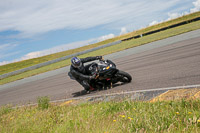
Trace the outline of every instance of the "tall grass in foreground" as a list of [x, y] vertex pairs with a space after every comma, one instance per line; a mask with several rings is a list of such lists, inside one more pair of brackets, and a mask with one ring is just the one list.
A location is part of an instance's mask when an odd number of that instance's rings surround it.
[[44, 110], [44, 109], [48, 109], [50, 100], [49, 97], [45, 96], [46, 97], [38, 97], [37, 100], [38, 104], [38, 108]]
[[[79, 105], [72, 105], [58, 106], [52, 105], [47, 109], [41, 110], [36, 107], [26, 107], [13, 109], [0, 114], [0, 133], [9, 132], [20, 132], [18, 133], [27, 132], [57, 132], [61, 133], [65, 132], [70, 133], [96, 133], [98, 132], [103, 133], [107, 132], [111, 133], [138, 132], [189, 132], [187, 133], [196, 132], [200, 132], [200, 100], [191, 101], [182, 100], [180, 101], [156, 102], [155, 103], [145, 102], [130, 102], [132, 101], [112, 102], [87, 103]], [[5, 110], [4, 106], [0, 111], [0, 113], [2, 109]]]

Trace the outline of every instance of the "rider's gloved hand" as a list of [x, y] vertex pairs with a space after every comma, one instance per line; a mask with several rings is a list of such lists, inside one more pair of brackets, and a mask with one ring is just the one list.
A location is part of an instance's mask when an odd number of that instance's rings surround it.
[[90, 80], [93, 79], [97, 78], [96, 77], [96, 74], [95, 74], [91, 76], [90, 75]]
[[102, 56], [96, 56], [96, 59], [101, 60], [103, 59]]

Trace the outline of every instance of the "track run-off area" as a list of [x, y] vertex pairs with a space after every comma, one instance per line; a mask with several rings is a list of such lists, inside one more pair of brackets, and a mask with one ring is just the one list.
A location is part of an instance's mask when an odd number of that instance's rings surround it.
[[32, 103], [36, 103], [38, 97], [44, 96], [48, 96], [52, 101], [57, 100], [91, 96], [117, 93], [126, 92], [136, 91], [149, 90], [157, 88], [162, 88], [182, 86], [199, 85], [200, 83], [200, 30], [190, 32], [158, 41], [122, 51], [108, 55], [104, 56], [104, 59], [110, 59], [116, 63], [118, 69], [125, 71], [132, 75], [133, 79], [131, 83], [115, 87], [109, 90], [97, 91], [90, 94], [84, 95], [80, 92], [84, 89], [75, 81], [70, 79], [67, 74], [69, 70], [69, 66], [56, 70], [48, 72], [38, 75], [17, 81], [0, 86], [0, 106], [7, 104], [19, 105], [23, 104]]

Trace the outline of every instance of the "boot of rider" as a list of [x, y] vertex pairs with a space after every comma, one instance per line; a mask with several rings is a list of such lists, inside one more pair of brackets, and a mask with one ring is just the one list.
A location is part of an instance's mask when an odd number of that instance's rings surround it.
[[91, 87], [84, 88], [87, 94], [91, 93], [89, 92], [96, 90], [94, 88], [90, 86]]

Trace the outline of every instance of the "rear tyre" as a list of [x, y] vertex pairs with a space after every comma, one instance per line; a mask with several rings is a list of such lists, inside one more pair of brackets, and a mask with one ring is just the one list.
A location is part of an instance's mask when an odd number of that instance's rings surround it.
[[132, 78], [131, 75], [126, 72], [118, 70], [120, 71], [117, 73], [118, 78], [119, 76], [119, 81], [124, 83], [128, 83], [131, 82]]

